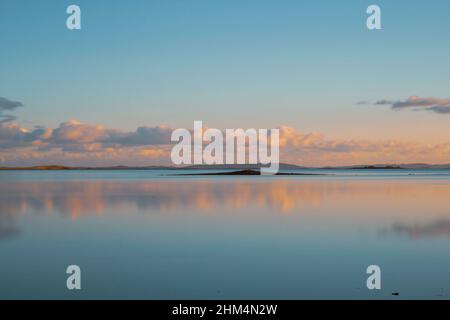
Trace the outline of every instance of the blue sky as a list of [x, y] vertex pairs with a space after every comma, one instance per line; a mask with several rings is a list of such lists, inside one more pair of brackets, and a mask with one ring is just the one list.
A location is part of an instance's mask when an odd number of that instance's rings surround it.
[[[177, 0], [138, 0], [128, 1], [106, 0], [38, 1], [2, 0], [0, 4], [0, 96], [21, 102], [26, 106], [13, 112], [24, 127], [39, 126], [54, 127], [70, 118], [131, 131], [138, 126], [166, 124], [175, 127], [191, 127], [194, 120], [203, 120], [209, 127], [253, 127], [268, 128], [284, 124], [305, 132], [316, 131], [338, 138], [366, 137], [371, 138], [412, 138], [425, 141], [450, 139], [447, 128], [449, 116], [423, 112], [394, 112], [385, 107], [355, 104], [359, 101], [400, 100], [412, 96], [448, 98], [450, 83], [450, 1], [353, 1]], [[366, 9], [371, 3], [381, 6], [383, 31], [369, 31], [366, 27]], [[68, 4], [78, 4], [82, 11], [82, 31], [70, 31], [65, 28]]]

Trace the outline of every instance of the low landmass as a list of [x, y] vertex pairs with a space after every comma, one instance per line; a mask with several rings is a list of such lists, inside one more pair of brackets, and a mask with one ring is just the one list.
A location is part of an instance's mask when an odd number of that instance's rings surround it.
[[97, 167], [84, 167], [53, 165], [38, 165], [40, 166], [17, 167], [0, 167], [0, 170], [161, 170], [180, 169], [175, 167], [153, 166], [125, 166], [121, 165], [117, 166]]
[[[247, 164], [235, 164], [233, 165], [196, 165], [180, 167], [174, 166], [157, 166], [153, 165], [149, 166], [127, 166], [123, 165], [111, 166], [74, 166], [52, 165], [20, 166], [6, 166], [0, 167], [0, 170], [236, 170], [236, 172], [243, 171], [257, 171], [266, 166], [261, 165]], [[450, 169], [450, 164], [423, 164], [419, 163], [409, 164], [385, 164], [363, 165], [341, 166], [311, 167], [296, 165], [292, 164], [280, 163], [279, 170], [283, 171], [290, 170], [315, 169], [323, 169], [336, 170], [347, 169], [370, 170], [388, 170], [421, 169]], [[226, 174], [230, 174], [228, 171]]]
[[[241, 176], [252, 175], [261, 175], [261, 172], [258, 170], [251, 170], [245, 169], [247, 170], [230, 171], [232, 172], [226, 171], [228, 172], [218, 172], [196, 173], [189, 173], [177, 174], [175, 175], [190, 176], [229, 176], [229, 175], [233, 176], [237, 175]], [[307, 176], [313, 175], [315, 176], [320, 175], [324, 175], [326, 174], [318, 173], [301, 173], [281, 172], [277, 172], [277, 173], [273, 175], [294, 176], [299, 176], [309, 175]]]
[[356, 167], [351, 169], [371, 169], [369, 170], [375, 169], [392, 170], [396, 170], [401, 169], [399, 170], [405, 169], [405, 168], [398, 166], [389, 165], [387, 166], [379, 166], [369, 165], [371, 166]]

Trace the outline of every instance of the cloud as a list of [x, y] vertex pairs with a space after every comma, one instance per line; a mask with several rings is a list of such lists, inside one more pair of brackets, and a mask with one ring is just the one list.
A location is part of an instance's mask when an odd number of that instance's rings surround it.
[[124, 146], [155, 145], [169, 144], [171, 135], [173, 128], [165, 126], [161, 126], [151, 127], [142, 126], [137, 128], [135, 132], [122, 132], [118, 130], [108, 130], [108, 138], [104, 141], [107, 143], [116, 144]]
[[54, 143], [65, 144], [65, 143], [70, 144], [72, 143], [79, 144], [89, 143], [104, 140], [107, 134], [107, 133], [103, 126], [99, 125], [91, 125], [82, 123], [76, 120], [71, 120], [60, 124], [59, 127], [53, 130], [52, 131], [47, 140]]
[[0, 149], [17, 148], [31, 146], [38, 141], [44, 141], [48, 134], [48, 130], [41, 127], [37, 127], [33, 130], [29, 130], [21, 127], [18, 124], [10, 122], [0, 123]]
[[415, 110], [424, 110], [434, 112], [440, 114], [450, 114], [450, 98], [445, 99], [435, 98], [434, 97], [424, 98], [416, 96], [412, 96], [404, 100], [387, 100], [385, 99], [376, 101], [374, 105], [390, 105], [392, 110], [397, 110], [408, 109], [412, 108]]
[[0, 97], [0, 123], [4, 123], [9, 122], [16, 120], [16, 117], [12, 115], [6, 115], [2, 113], [5, 111], [11, 111], [19, 107], [22, 107], [23, 105], [22, 103], [17, 101], [13, 101], [3, 97]]
[[170, 137], [173, 129], [166, 126], [145, 127], [147, 126], [138, 127], [135, 131], [127, 132], [115, 129], [107, 129], [101, 125], [93, 125], [80, 122], [76, 120], [70, 120], [60, 124], [57, 128], [53, 128], [36, 127], [32, 130], [25, 129], [14, 123], [6, 123], [0, 124], [0, 148], [5, 148], [38, 145], [42, 149], [61, 148], [66, 151], [88, 150], [92, 145], [97, 144], [106, 147], [119, 147], [142, 146], [170, 144]]
[[431, 107], [428, 109], [436, 113], [443, 114], [449, 114], [450, 112], [450, 105], [448, 106], [442, 106], [436, 105]]
[[[128, 165], [154, 165], [159, 164], [170, 165], [170, 151], [173, 145], [170, 141], [170, 136], [173, 129], [167, 126], [141, 126], [132, 131], [127, 131], [111, 128], [107, 128], [99, 124], [88, 124], [73, 120], [60, 123], [56, 128], [36, 127], [32, 129], [23, 128], [15, 122], [0, 123], [0, 164], [5, 165], [26, 165], [49, 164], [96, 166], [121, 164]], [[317, 132], [302, 133], [289, 126], [280, 126], [280, 161], [310, 166], [344, 165], [385, 163], [391, 164], [400, 163], [422, 162], [433, 163], [448, 163], [450, 158], [450, 143], [427, 145], [413, 142], [394, 140], [334, 139]]]
[[280, 126], [280, 150], [282, 162], [294, 163], [312, 166], [345, 165], [384, 163], [388, 164], [417, 162], [428, 163], [448, 163], [450, 158], [450, 143], [445, 143], [429, 145], [409, 141], [389, 140], [340, 139], [336, 139], [328, 138], [318, 132], [306, 133], [298, 132], [292, 128], [287, 126]]
[[164, 150], [156, 148], [147, 148], [139, 150], [139, 154], [146, 157], [155, 158], [166, 156], [170, 155], [168, 154], [170, 153], [166, 150]]
[[0, 97], [0, 111], [7, 110], [13, 110], [19, 107], [23, 106], [23, 104], [22, 103], [17, 101], [13, 101], [3, 97]]

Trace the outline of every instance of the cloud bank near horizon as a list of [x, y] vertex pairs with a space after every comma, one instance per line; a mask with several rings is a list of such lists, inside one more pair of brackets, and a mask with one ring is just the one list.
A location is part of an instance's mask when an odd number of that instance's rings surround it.
[[[162, 125], [150, 127], [142, 126], [133, 131], [124, 131], [117, 129], [106, 128], [99, 124], [88, 124], [75, 120], [71, 120], [61, 123], [55, 128], [36, 127], [32, 129], [23, 128], [18, 123], [11, 121], [0, 123], [0, 165], [27, 165], [50, 164], [95, 166], [122, 165], [171, 165], [170, 152], [173, 145], [170, 141], [170, 136], [174, 128]], [[328, 138], [317, 132], [309, 133], [301, 133], [291, 127], [282, 125], [280, 129], [280, 162], [291, 163], [312, 166], [366, 164], [383, 163], [407, 163], [416, 162], [439, 163], [448, 163], [450, 158], [450, 143], [430, 145], [393, 140], [377, 141], [357, 139], [334, 139]]]

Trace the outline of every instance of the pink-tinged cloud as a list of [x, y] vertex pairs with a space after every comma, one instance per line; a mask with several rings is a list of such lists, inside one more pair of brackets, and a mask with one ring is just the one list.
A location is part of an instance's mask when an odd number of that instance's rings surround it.
[[[125, 131], [107, 128], [101, 125], [95, 125], [82, 123], [75, 120], [71, 120], [60, 124], [57, 128], [49, 128], [37, 127], [31, 130], [24, 128], [13, 122], [0, 123], [0, 164], [12, 166], [17, 165], [27, 165], [50, 164], [95, 166], [124, 165], [171, 165], [170, 152], [173, 145], [170, 141], [170, 135], [174, 129], [166, 126], [140, 127], [133, 131]], [[429, 145], [406, 141], [390, 140], [379, 141], [358, 139], [336, 139], [328, 138], [319, 133], [302, 133], [289, 126], [280, 126], [280, 161], [290, 163], [311, 166], [324, 166], [387, 163], [411, 163], [415, 162], [436, 163], [450, 163], [450, 143], [445, 143]]]
[[94, 125], [82, 123], [76, 120], [72, 120], [61, 123], [57, 129], [38, 127], [32, 130], [20, 127], [17, 123], [9, 122], [0, 124], [0, 149], [23, 147], [35, 145], [39, 145], [42, 149], [60, 148], [66, 151], [89, 150], [94, 145], [100, 144], [103, 147], [124, 147], [133, 146], [162, 145], [170, 143], [171, 128], [165, 126], [147, 127], [138, 127], [136, 131], [128, 132], [122, 131], [115, 129], [107, 129], [100, 125]]

